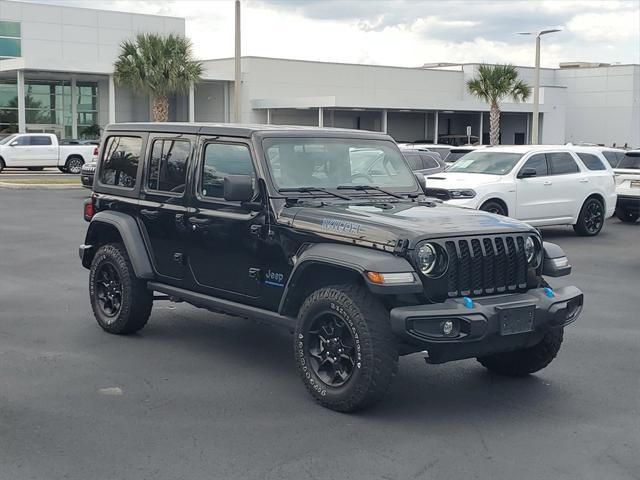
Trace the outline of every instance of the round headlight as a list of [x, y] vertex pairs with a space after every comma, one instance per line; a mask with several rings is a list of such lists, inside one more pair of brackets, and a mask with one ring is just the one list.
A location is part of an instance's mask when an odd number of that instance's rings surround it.
[[531, 237], [527, 237], [525, 241], [524, 250], [527, 262], [532, 267], [536, 268], [540, 265], [541, 259], [541, 249], [540, 242], [537, 238]]
[[443, 274], [447, 267], [447, 256], [445, 251], [437, 245], [429, 243], [425, 243], [420, 246], [417, 252], [418, 266], [423, 275], [431, 277], [437, 277]]
[[419, 268], [423, 274], [428, 275], [433, 271], [436, 265], [437, 259], [437, 254], [434, 246], [428, 243], [421, 246], [418, 251]]

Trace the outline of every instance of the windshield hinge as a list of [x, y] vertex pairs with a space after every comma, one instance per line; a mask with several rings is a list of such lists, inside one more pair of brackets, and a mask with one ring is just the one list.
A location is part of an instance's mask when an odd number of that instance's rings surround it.
[[394, 254], [399, 255], [404, 255], [406, 252], [408, 248], [409, 242], [409, 240], [405, 239], [399, 239], [396, 244], [394, 248]]

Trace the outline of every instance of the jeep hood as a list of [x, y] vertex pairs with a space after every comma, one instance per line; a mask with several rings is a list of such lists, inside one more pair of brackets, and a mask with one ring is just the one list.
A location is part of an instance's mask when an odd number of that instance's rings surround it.
[[296, 206], [284, 208], [279, 217], [279, 222], [297, 229], [340, 240], [371, 245], [380, 248], [390, 249], [396, 246], [399, 240], [408, 240], [410, 249], [421, 239], [523, 232], [535, 232], [534, 228], [520, 221], [489, 213], [440, 203], [390, 202], [386, 203], [364, 203], [334, 204], [319, 206]]

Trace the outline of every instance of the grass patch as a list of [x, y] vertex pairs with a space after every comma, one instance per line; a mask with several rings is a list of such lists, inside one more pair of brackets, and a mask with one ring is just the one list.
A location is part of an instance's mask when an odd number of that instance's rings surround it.
[[49, 178], [31, 179], [4, 179], [0, 177], [0, 183], [16, 184], [21, 185], [81, 185], [80, 178], [55, 178], [47, 179]]

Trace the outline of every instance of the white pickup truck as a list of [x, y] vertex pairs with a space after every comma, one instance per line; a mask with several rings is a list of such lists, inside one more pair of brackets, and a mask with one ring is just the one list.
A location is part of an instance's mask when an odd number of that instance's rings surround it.
[[15, 134], [0, 140], [0, 173], [5, 167], [18, 168], [27, 168], [31, 170], [40, 170], [45, 167], [57, 167], [61, 172], [79, 174], [84, 163], [90, 162], [97, 158], [98, 148], [94, 145], [60, 145], [56, 136], [52, 134], [32, 133], [30, 134]]

